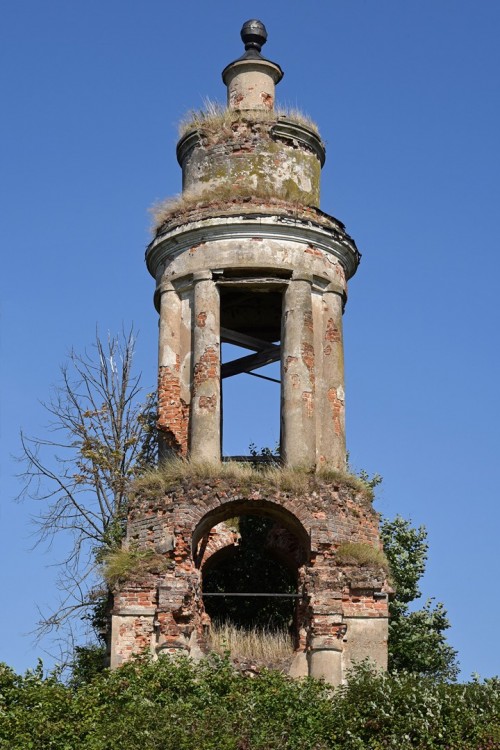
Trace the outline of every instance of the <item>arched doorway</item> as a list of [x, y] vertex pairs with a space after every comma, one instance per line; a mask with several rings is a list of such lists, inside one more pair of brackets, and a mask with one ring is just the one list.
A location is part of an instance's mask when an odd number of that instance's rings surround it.
[[238, 529], [238, 542], [220, 550], [208, 558], [202, 568], [202, 587], [205, 610], [212, 620], [221, 624], [228, 623], [240, 628], [274, 629], [292, 629], [298, 588], [297, 567], [293, 559], [287, 559], [272, 543], [279, 534], [291, 535], [273, 519], [255, 515], [241, 515], [232, 522]]
[[307, 533], [296, 517], [278, 505], [268, 502], [237, 501], [227, 503], [208, 514], [199, 524], [194, 536], [194, 552], [196, 564], [200, 570], [204, 611], [216, 627], [232, 627], [238, 630], [270, 635], [274, 633], [287, 634], [292, 648], [298, 646], [300, 611], [302, 606], [301, 575], [308, 557], [309, 541]]

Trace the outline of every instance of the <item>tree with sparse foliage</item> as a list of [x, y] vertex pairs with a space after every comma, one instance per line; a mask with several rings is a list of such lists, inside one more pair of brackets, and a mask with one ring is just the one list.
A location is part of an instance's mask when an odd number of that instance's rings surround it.
[[61, 367], [61, 383], [55, 387], [50, 400], [43, 404], [50, 416], [48, 431], [51, 437], [37, 438], [21, 434], [23, 470], [21, 476], [24, 484], [20, 497], [33, 499], [40, 503], [41, 509], [36, 519], [39, 542], [50, 542], [63, 532], [71, 537], [70, 552], [60, 563], [59, 585], [61, 596], [56, 610], [42, 615], [38, 632], [40, 636], [63, 629], [79, 618], [88, 619], [98, 630], [103, 623], [108, 589], [100, 583], [99, 564], [105, 554], [119, 546], [124, 533], [127, 510], [127, 488], [130, 481], [156, 460], [156, 443], [154, 431], [155, 402], [152, 394], [144, 395], [139, 376], [133, 373], [135, 336], [132, 330], [127, 334], [109, 336], [105, 341], [97, 334], [92, 349], [81, 354], [71, 350], [67, 363]]
[[447, 679], [455, 679], [458, 671], [457, 653], [446, 641], [444, 633], [450, 626], [444, 605], [440, 602], [434, 603], [432, 599], [427, 600], [421, 609], [412, 610], [409, 605], [420, 597], [419, 582], [424, 573], [428, 550], [427, 533], [425, 527], [414, 528], [408, 520], [397, 515], [392, 521], [387, 519], [381, 523], [381, 535], [385, 553], [389, 561], [395, 593], [389, 605], [389, 670], [394, 671], [406, 670], [413, 673]]

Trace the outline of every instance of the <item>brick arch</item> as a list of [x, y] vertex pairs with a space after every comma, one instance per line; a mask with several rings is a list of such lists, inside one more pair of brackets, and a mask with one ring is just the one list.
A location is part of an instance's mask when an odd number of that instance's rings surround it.
[[296, 538], [303, 551], [304, 563], [310, 559], [310, 536], [300, 519], [289, 510], [282, 505], [268, 500], [240, 498], [216, 503], [212, 502], [212, 507], [200, 518], [195, 523], [192, 538], [192, 549], [193, 559], [197, 559], [198, 545], [205, 535], [216, 525], [232, 517], [244, 515], [251, 515], [262, 516], [276, 520], [280, 524]]
[[239, 533], [228, 527], [223, 523], [220, 523], [207, 532], [201, 537], [195, 557], [195, 564], [197, 568], [203, 568], [206, 562], [223, 550], [227, 551], [238, 545]]

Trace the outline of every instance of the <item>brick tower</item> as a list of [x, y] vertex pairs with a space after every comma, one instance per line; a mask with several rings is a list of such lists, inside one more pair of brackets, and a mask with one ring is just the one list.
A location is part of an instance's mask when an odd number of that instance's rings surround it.
[[[342, 320], [347, 280], [356, 272], [360, 255], [341, 222], [319, 209], [320, 176], [326, 150], [315, 127], [304, 118], [275, 111], [275, 87], [284, 75], [279, 65], [261, 56], [267, 33], [261, 21], [247, 21], [241, 31], [246, 52], [224, 69], [222, 77], [227, 89], [227, 109], [193, 117], [177, 145], [177, 157], [182, 170], [182, 196], [166, 205], [146, 254], [147, 267], [156, 280], [155, 303], [160, 315], [159, 336], [158, 426], [164, 467], [154, 482], [139, 484], [131, 499], [125, 547], [137, 550], [143, 564], [115, 589], [112, 622], [111, 662], [114, 667], [144, 648], [155, 654], [185, 651], [197, 658], [208, 651], [211, 620], [227, 611], [237, 618], [261, 611], [264, 601], [286, 600], [294, 652], [289, 665], [290, 674], [320, 676], [337, 685], [351, 664], [368, 656], [383, 668], [387, 658], [387, 587], [376, 516], [368, 487], [346, 473]], [[281, 362], [280, 468], [234, 471], [221, 460], [221, 380], [275, 361]], [[243, 529], [250, 519], [260, 519], [257, 555], [261, 566], [251, 571], [253, 556], [245, 556]], [[244, 346], [252, 353], [221, 365], [221, 342]], [[241, 570], [239, 591], [226, 590], [231, 571]]]

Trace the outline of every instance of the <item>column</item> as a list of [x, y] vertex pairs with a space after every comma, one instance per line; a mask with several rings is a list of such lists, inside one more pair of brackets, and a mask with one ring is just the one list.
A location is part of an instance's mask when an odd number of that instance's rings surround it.
[[159, 353], [158, 388], [158, 419], [160, 460], [164, 460], [173, 455], [186, 455], [187, 450], [188, 416], [187, 410], [181, 399], [180, 372], [180, 334], [181, 302], [178, 294], [170, 282], [161, 284], [160, 291]]
[[282, 442], [282, 457], [286, 465], [307, 468], [314, 468], [316, 460], [314, 348], [312, 302], [311, 296], [312, 276], [302, 275], [294, 278], [290, 281], [284, 296], [282, 323], [282, 347], [281, 370], [282, 387], [281, 398]]
[[220, 302], [218, 290], [210, 272], [202, 272], [193, 276], [194, 290], [193, 321], [193, 360], [191, 413], [190, 458], [199, 461], [219, 462], [221, 455], [221, 413], [220, 344]]
[[318, 402], [318, 412], [321, 423], [320, 428], [319, 465], [343, 471], [346, 467], [345, 423], [344, 365], [342, 323], [343, 295], [338, 289], [328, 288], [323, 295], [322, 314], [322, 374], [321, 395]]
[[[309, 676], [319, 679], [323, 679], [328, 683], [336, 686], [342, 684], [342, 641], [335, 643], [333, 639], [322, 639], [317, 637], [312, 639], [311, 649], [309, 655]], [[326, 640], [326, 643], [321, 642]]]

